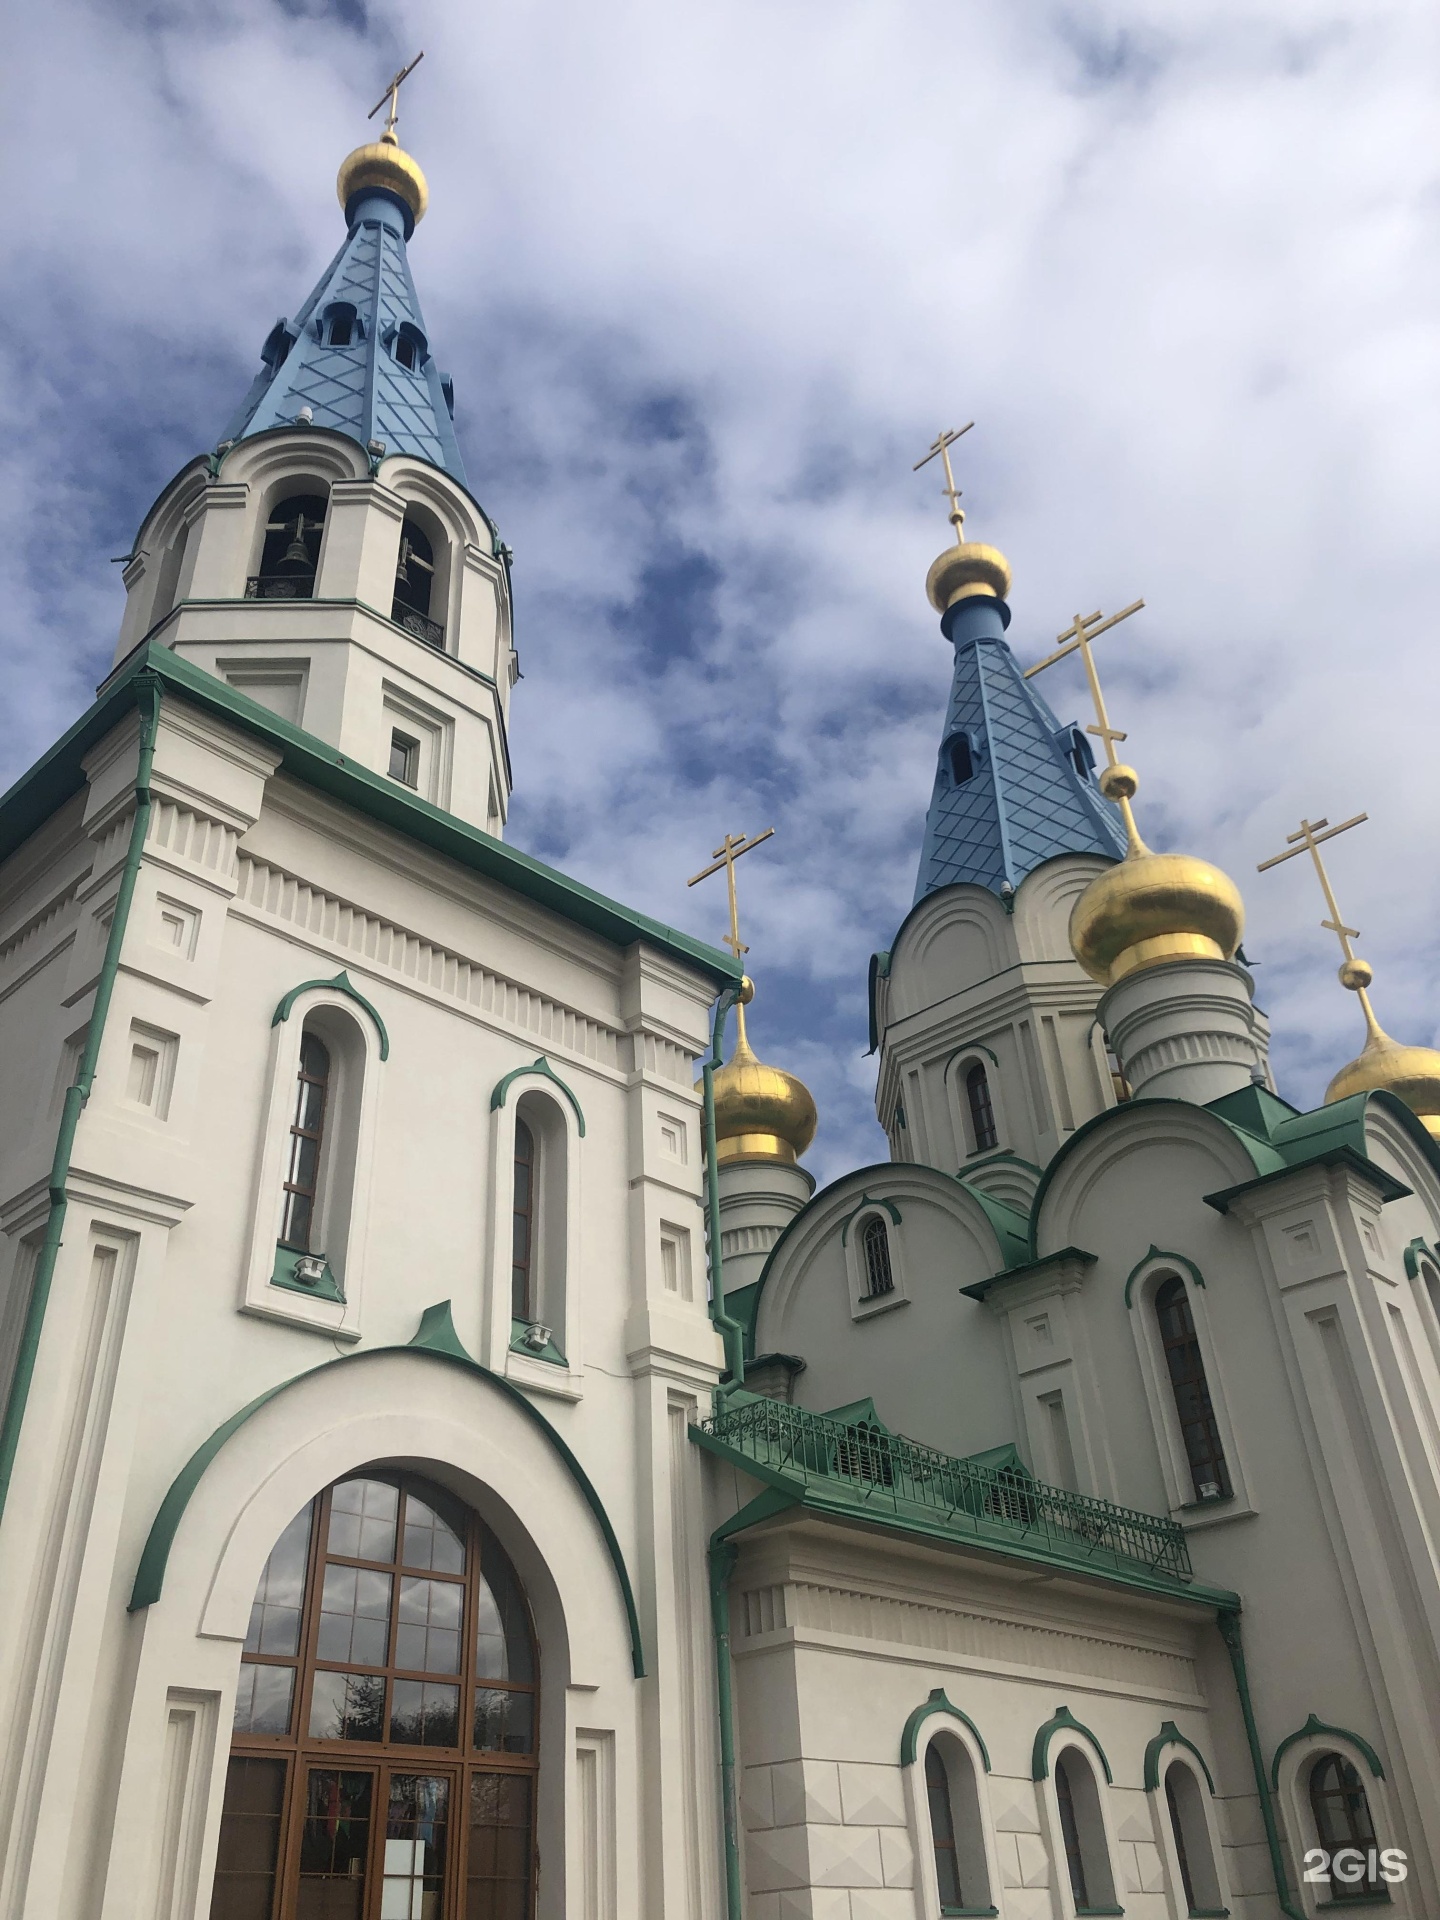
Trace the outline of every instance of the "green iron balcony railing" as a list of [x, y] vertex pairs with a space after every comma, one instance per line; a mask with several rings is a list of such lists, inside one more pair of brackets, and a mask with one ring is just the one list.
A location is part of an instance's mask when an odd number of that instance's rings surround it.
[[848, 1504], [873, 1515], [1002, 1544], [1007, 1538], [1023, 1548], [1071, 1563], [1123, 1570], [1126, 1566], [1181, 1581], [1193, 1577], [1184, 1530], [1171, 1520], [1037, 1482], [1024, 1469], [956, 1458], [863, 1421], [854, 1423], [749, 1394], [729, 1396], [695, 1430], [698, 1440], [753, 1466], [759, 1478]]

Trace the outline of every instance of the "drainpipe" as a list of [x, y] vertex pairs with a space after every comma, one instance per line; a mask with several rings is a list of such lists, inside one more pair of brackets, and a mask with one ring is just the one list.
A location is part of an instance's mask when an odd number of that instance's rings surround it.
[[1238, 1610], [1229, 1609], [1217, 1612], [1217, 1623], [1231, 1660], [1248, 1744], [1280, 1912], [1290, 1920], [1306, 1920], [1306, 1916], [1291, 1903], [1283, 1855], [1250, 1693]]
[[151, 815], [151, 780], [163, 682], [154, 673], [140, 673], [133, 683], [141, 723], [135, 785], [135, 812], [82, 1055], [74, 1083], [66, 1092], [48, 1182], [49, 1213], [37, 1263], [11, 1384], [0, 1428], [0, 1517], [7, 1500], [68, 1207], [67, 1188], [78, 1121], [90, 1095]]
[[724, 1301], [714, 1091], [714, 1072], [723, 1064], [722, 1049], [726, 1015], [739, 999], [738, 986], [725, 989], [716, 1001], [712, 1029], [712, 1056], [703, 1062], [704, 1138], [708, 1240], [709, 1302], [711, 1320], [722, 1336], [731, 1386], [743, 1386], [745, 1374], [744, 1359], [744, 1330], [741, 1323], [726, 1313]]
[[742, 1900], [735, 1773], [734, 1714], [730, 1644], [729, 1581], [738, 1556], [737, 1548], [714, 1535], [709, 1545], [709, 1568], [712, 1623], [715, 1649], [721, 1771], [721, 1791], [727, 1920], [742, 1920]]

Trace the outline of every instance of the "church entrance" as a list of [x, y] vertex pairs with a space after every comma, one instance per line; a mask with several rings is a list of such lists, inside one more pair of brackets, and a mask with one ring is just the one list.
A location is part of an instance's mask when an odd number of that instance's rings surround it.
[[539, 1667], [527, 1601], [507, 1555], [484, 1522], [442, 1489], [408, 1475], [379, 1470], [338, 1482], [297, 1514], [272, 1551], [257, 1587], [241, 1667], [210, 1920], [528, 1920], [533, 1908]]

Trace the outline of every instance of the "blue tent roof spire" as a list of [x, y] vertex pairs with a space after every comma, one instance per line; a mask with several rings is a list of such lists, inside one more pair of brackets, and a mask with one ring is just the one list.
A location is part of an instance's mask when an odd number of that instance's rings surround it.
[[[944, 611], [940, 625], [955, 649], [954, 673], [917, 880], [915, 901], [944, 886], [961, 883], [1011, 890], [1045, 860], [1066, 853], [1092, 853], [1116, 860], [1124, 854], [1125, 838], [1117, 809], [1100, 795], [1094, 781], [1094, 760], [1085, 733], [1076, 725], [1062, 725], [1022, 673], [1004, 636], [1011, 614], [1000, 592], [1009, 587], [1009, 569], [999, 554], [990, 587], [972, 585]], [[932, 567], [932, 601], [938, 605], [935, 574], [952, 555], [994, 553], [992, 549], [955, 547]]]
[[370, 453], [409, 454], [442, 469], [469, 488], [453, 426], [453, 386], [434, 361], [406, 254], [406, 244], [429, 199], [421, 169], [388, 132], [378, 142], [356, 149], [341, 167], [338, 186], [348, 228], [346, 239], [294, 320], [279, 319], [262, 347], [263, 366], [222, 438], [222, 446], [271, 429], [300, 423], [347, 434]]

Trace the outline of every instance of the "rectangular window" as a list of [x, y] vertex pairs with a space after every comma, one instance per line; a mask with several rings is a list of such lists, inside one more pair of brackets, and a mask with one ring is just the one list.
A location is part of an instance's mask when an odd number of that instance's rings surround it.
[[273, 1907], [286, 1769], [286, 1761], [236, 1756], [229, 1760], [221, 1823], [210, 1920], [248, 1920], [262, 1916], [267, 1920]]
[[126, 1097], [131, 1104], [145, 1109], [159, 1120], [167, 1119], [173, 1083], [178, 1037], [138, 1022], [131, 1022], [131, 1057], [127, 1076]]
[[419, 741], [396, 729], [391, 732], [388, 772], [390, 777], [413, 788], [418, 786]]
[[690, 1236], [685, 1228], [662, 1223], [660, 1244], [662, 1282], [665, 1290], [688, 1301], [692, 1296], [690, 1249]]

